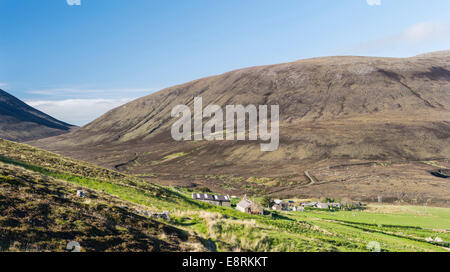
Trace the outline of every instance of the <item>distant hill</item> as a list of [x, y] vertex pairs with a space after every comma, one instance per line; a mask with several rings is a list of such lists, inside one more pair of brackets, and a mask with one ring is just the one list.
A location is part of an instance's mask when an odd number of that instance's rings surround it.
[[[245, 181], [253, 177], [269, 178], [263, 193], [284, 191], [290, 193], [295, 184], [303, 185], [308, 182], [302, 172], [313, 169], [325, 169], [332, 166], [377, 161], [406, 162], [448, 159], [450, 155], [450, 50], [406, 58], [359, 57], [349, 56], [314, 58], [287, 63], [241, 69], [165, 89], [112, 110], [91, 123], [71, 133], [33, 143], [40, 147], [130, 173], [153, 174], [173, 184], [175, 179], [184, 184], [201, 184], [217, 189], [224, 186], [236, 189], [235, 194], [254, 187], [253, 192], [262, 192], [257, 187], [263, 182], [234, 182], [229, 178], [209, 180], [204, 176], [230, 177], [236, 175]], [[222, 107], [232, 104], [258, 104], [280, 105], [280, 148], [273, 152], [260, 152], [260, 142], [215, 141], [177, 142], [171, 138], [170, 129], [175, 120], [170, 114], [174, 105], [185, 104], [191, 107], [195, 96], [203, 97], [203, 105], [216, 104]], [[395, 175], [395, 183], [400, 174], [406, 179], [418, 177], [413, 173], [406, 175], [397, 171], [374, 173], [378, 177]], [[360, 176], [363, 181], [367, 175], [365, 170], [356, 175], [356, 171], [346, 174], [350, 176]], [[297, 190], [296, 195], [313, 190], [317, 185]], [[321, 195], [319, 190], [306, 195]], [[237, 184], [244, 184], [248, 187], [236, 188]], [[369, 195], [361, 190], [360, 195]]]
[[2, 90], [0, 90], [0, 138], [17, 141], [25, 141], [38, 139], [67, 133], [73, 126], [58, 120], [26, 104], [17, 98]]

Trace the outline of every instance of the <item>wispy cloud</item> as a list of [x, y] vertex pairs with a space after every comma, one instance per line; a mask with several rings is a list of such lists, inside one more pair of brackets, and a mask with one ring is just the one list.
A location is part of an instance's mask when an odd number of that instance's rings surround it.
[[30, 96], [25, 102], [34, 107], [60, 120], [77, 125], [84, 125], [92, 121], [108, 111], [112, 109], [128, 102], [136, 98], [142, 97], [151, 94], [156, 89], [146, 88], [103, 88], [69, 87], [64, 87], [60, 88], [46, 88], [32, 89], [25, 92]]
[[66, 0], [67, 4], [71, 6], [75, 6], [73, 5], [80, 6], [81, 4], [81, 0]]
[[367, 4], [371, 6], [380, 6], [381, 4], [381, 0], [366, 0]]
[[444, 35], [450, 35], [450, 25], [446, 23], [430, 22], [423, 22], [414, 25], [408, 28], [401, 34], [399, 38], [411, 42], [421, 42], [440, 38]]
[[8, 84], [6, 83], [0, 82], [0, 88], [8, 86]]
[[29, 105], [38, 109], [62, 121], [72, 124], [82, 126], [94, 120], [103, 114], [112, 109], [133, 100], [133, 98], [124, 98], [120, 99], [69, 99], [52, 101], [50, 100], [38, 100], [24, 101]]
[[379, 39], [365, 42], [349, 50], [345, 50], [345, 53], [356, 54], [386, 54], [386, 52], [391, 52], [396, 51], [406, 53], [418, 51], [422, 53], [428, 50], [442, 50], [450, 48], [450, 24], [445, 22], [422, 22], [409, 26], [401, 32], [390, 36], [386, 36]]
[[118, 89], [110, 88], [106, 89], [86, 88], [50, 88], [48, 89], [36, 89], [28, 90], [27, 93], [32, 95], [47, 96], [52, 100], [56, 98], [70, 98], [75, 97], [84, 99], [93, 98], [118, 98], [129, 97], [144, 96], [152, 93], [155, 89], [143, 88], [126, 88]]

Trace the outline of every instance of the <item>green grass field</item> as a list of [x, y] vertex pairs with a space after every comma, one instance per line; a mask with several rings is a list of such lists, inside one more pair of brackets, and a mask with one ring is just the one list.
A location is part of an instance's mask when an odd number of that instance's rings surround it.
[[[418, 227], [428, 229], [435, 229], [450, 230], [450, 209], [446, 208], [419, 206], [404, 206], [398, 211], [388, 211], [392, 209], [391, 204], [384, 206], [385, 212], [379, 212], [363, 211], [365, 212], [353, 211], [349, 212], [345, 211], [340, 211], [331, 213], [323, 212], [317, 212], [307, 213], [306, 217], [312, 216], [313, 217], [319, 217], [325, 219], [329, 219], [359, 223], [380, 225], [389, 226], [401, 226]], [[383, 211], [383, 206], [379, 208]]]

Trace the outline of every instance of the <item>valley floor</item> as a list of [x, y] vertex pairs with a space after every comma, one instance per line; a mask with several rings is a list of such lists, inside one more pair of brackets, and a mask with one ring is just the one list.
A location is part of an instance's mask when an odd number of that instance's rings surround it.
[[[215, 206], [192, 200], [188, 191], [178, 190], [153, 184], [148, 180], [114, 171], [67, 158], [26, 145], [0, 140], [0, 251], [64, 251], [69, 241], [77, 241], [85, 251], [296, 251], [391, 251], [450, 251], [450, 209], [422, 206], [369, 205], [367, 210], [334, 212], [315, 210], [308, 210], [304, 212], [274, 212], [270, 215], [249, 215], [231, 208]], [[170, 211], [170, 218], [166, 220], [150, 216], [161, 211]], [[86, 197], [80, 198], [76, 196], [77, 189], [86, 192]]]

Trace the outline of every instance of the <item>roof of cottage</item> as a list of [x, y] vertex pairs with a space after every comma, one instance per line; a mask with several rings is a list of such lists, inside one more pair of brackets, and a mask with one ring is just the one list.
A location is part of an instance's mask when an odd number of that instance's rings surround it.
[[215, 201], [230, 202], [230, 198], [227, 196], [220, 195], [216, 195], [200, 193], [193, 193], [192, 196], [193, 199], [200, 200]]
[[252, 202], [246, 199], [244, 199], [238, 203], [237, 206], [239, 207], [246, 208], [251, 206], [252, 204]]

